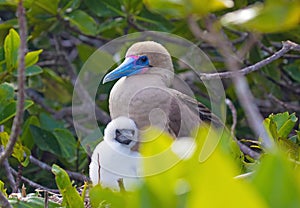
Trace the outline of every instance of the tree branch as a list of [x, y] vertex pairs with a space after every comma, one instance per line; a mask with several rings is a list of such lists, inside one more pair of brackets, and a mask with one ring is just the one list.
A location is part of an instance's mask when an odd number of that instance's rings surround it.
[[0, 156], [0, 164], [8, 157], [10, 156], [12, 152], [21, 130], [22, 121], [23, 119], [25, 95], [25, 55], [27, 48], [26, 44], [27, 38], [25, 12], [25, 10], [23, 6], [23, 2], [24, 1], [20, 0], [18, 6], [18, 11], [17, 9], [19, 25], [20, 41], [20, 46], [18, 56], [18, 96], [16, 114], [15, 118], [14, 118], [11, 132], [9, 140], [7, 146]]
[[[54, 189], [50, 189], [34, 182], [27, 178], [23, 176], [21, 176], [20, 179], [25, 182], [30, 186], [34, 188], [39, 189], [45, 190], [55, 193], [59, 193], [59, 190]], [[16, 176], [18, 176], [18, 172], [12, 168], [11, 167], [11, 172]]]
[[299, 45], [293, 42], [289, 41], [285, 41], [283, 42], [282, 43], [282, 47], [280, 50], [276, 52], [272, 55], [267, 58], [260, 61], [253, 65], [243, 68], [240, 70], [236, 71], [232, 71], [216, 73], [209, 74], [205, 73], [201, 73], [199, 77], [203, 80], [220, 79], [232, 78], [238, 76], [245, 75], [258, 70], [283, 56], [288, 52], [292, 50], [298, 50]]
[[12, 208], [12, 207], [7, 199], [1, 191], [0, 192], [0, 207], [11, 208]]
[[[243, 75], [239, 72], [240, 66], [240, 61], [236, 53], [231, 48], [232, 45], [224, 33], [222, 33], [215, 28], [214, 22], [208, 21], [206, 27], [210, 30], [205, 32], [198, 26], [197, 22], [192, 15], [188, 19], [188, 25], [191, 31], [197, 39], [202, 39], [211, 44], [218, 50], [225, 60], [225, 64], [228, 70], [232, 70], [232, 73], [236, 76], [231, 76], [233, 83], [235, 88], [236, 94], [247, 116], [246, 118], [250, 126], [255, 133], [257, 137], [262, 137], [263, 145], [269, 150], [272, 148], [273, 144], [262, 124], [263, 118], [260, 113], [258, 107], [255, 105], [254, 98], [249, 88], [247, 81]], [[284, 46], [288, 48], [292, 47], [297, 48], [294, 43], [290, 42], [286, 42], [289, 43]], [[288, 50], [290, 49], [283, 49]], [[217, 77], [220, 78], [220, 76]]]
[[[50, 172], [51, 172], [52, 168], [47, 164], [37, 159], [31, 155], [30, 158], [30, 162], [40, 167], [41, 169], [46, 170]], [[66, 170], [66, 171], [71, 178], [85, 182], [83, 181], [89, 181], [89, 178], [88, 177], [84, 175], [79, 173]]]

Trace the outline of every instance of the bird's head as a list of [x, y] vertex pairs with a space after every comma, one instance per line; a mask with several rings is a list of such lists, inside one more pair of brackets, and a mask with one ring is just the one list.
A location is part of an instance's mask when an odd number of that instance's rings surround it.
[[126, 147], [131, 148], [137, 144], [138, 140], [138, 130], [136, 125], [134, 121], [126, 117], [122, 116], [112, 120], [107, 126], [104, 133], [104, 140], [109, 143], [121, 144], [122, 145]]
[[164, 81], [168, 84], [172, 82], [173, 76], [173, 66], [171, 57], [168, 51], [160, 44], [153, 41], [145, 41], [143, 42], [139, 42], [134, 44], [128, 49], [123, 63], [104, 77], [103, 82], [104, 83], [118, 79], [125, 76], [129, 76], [143, 74], [157, 74], [161, 75]]

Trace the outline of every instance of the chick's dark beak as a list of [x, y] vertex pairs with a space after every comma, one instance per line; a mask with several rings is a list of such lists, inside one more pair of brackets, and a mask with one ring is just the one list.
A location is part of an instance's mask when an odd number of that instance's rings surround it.
[[132, 142], [134, 138], [133, 139], [134, 135], [134, 130], [128, 129], [116, 129], [116, 135], [115, 140], [118, 142], [122, 144], [128, 145]]

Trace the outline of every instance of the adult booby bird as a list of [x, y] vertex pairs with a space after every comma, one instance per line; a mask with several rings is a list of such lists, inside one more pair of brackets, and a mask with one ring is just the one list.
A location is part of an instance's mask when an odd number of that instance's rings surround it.
[[125, 190], [130, 191], [134, 189], [139, 184], [140, 180], [138, 177], [141, 165], [141, 156], [138, 152], [130, 150], [137, 142], [139, 136], [138, 134], [138, 130], [133, 120], [126, 117], [119, 117], [112, 120], [107, 126], [104, 132], [104, 140], [98, 144], [94, 150], [91, 158], [91, 162], [89, 168], [89, 176], [94, 186], [100, 183], [102, 187], [106, 187], [115, 190], [120, 190], [120, 185], [119, 180], [122, 179]]
[[192, 130], [203, 121], [209, 121], [214, 120], [214, 117], [206, 107], [191, 97], [176, 90], [171, 88], [174, 77], [174, 70], [170, 54], [161, 44], [151, 41], [146, 41], [133, 44], [127, 51], [124, 62], [104, 77], [103, 82], [104, 83], [114, 80], [119, 79], [113, 87], [110, 93], [109, 102], [109, 106], [110, 114], [113, 119], [119, 116], [126, 116], [134, 120], [140, 129], [151, 125], [159, 127], [168, 132], [175, 137], [180, 137], [189, 136]]

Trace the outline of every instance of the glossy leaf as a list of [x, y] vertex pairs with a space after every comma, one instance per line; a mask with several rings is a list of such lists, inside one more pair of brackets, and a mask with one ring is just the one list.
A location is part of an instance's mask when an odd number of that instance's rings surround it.
[[73, 187], [69, 177], [65, 170], [54, 164], [52, 167], [52, 171], [55, 176], [56, 183], [63, 197], [63, 202], [64, 206], [70, 207], [83, 208], [84, 208], [84, 204], [79, 194], [75, 188], [76, 187]]
[[49, 14], [53, 15], [53, 16], [57, 14], [58, 10], [58, 8], [59, 0], [48, 1], [46, 0], [33, 0], [32, 3], [31, 7], [32, 7], [34, 11], [30, 11], [36, 13], [40, 13], [44, 12], [44, 14]]
[[[0, 125], [4, 123], [16, 115], [16, 108], [17, 102], [13, 100], [5, 104], [0, 112]], [[25, 102], [24, 109], [28, 109], [30, 107], [34, 104], [33, 101], [29, 100], [26, 100]]]
[[41, 54], [43, 50], [41, 48], [40, 50], [28, 52], [25, 56], [25, 66], [28, 67], [32, 66], [37, 63], [39, 59], [39, 55]]
[[93, 0], [87, 0], [85, 1], [84, 2], [86, 6], [95, 14], [100, 17], [106, 17], [121, 16], [125, 16], [125, 14], [121, 9], [121, 2], [117, 0], [105, 0], [101, 1]]
[[[42, 73], [43, 71], [43, 70], [40, 66], [36, 65], [32, 65], [34, 66], [30, 66], [25, 69], [25, 76], [28, 77], [34, 76]], [[17, 70], [13, 72], [14, 76], [17, 76], [18, 75], [18, 71]]]
[[32, 134], [30, 128], [31, 125], [38, 126], [40, 126], [40, 123], [37, 117], [35, 116], [30, 116], [25, 122], [22, 129], [23, 129], [21, 136], [21, 140], [24, 145], [30, 149], [32, 149], [34, 145], [34, 139]]
[[83, 33], [89, 35], [95, 35], [97, 30], [97, 25], [94, 19], [89, 15], [85, 12], [81, 10], [77, 10], [67, 15], [67, 17], [72, 25], [76, 27]]
[[74, 137], [71, 133], [71, 132], [66, 129], [55, 129], [53, 133], [57, 140], [60, 146], [61, 152], [64, 157], [64, 159], [67, 159], [68, 161], [72, 161], [76, 160], [76, 151], [77, 143]]
[[62, 150], [61, 152], [60, 146], [56, 138], [52, 132], [46, 130], [36, 126], [30, 126], [30, 129], [34, 139], [35, 144], [42, 150], [45, 151], [47, 151], [54, 154], [54, 155], [61, 156], [62, 154]]
[[18, 51], [20, 44], [20, 39], [19, 35], [14, 29], [10, 29], [9, 32], [9, 33], [6, 37], [4, 43], [4, 48], [6, 64], [8, 70], [16, 69], [18, 56]]
[[64, 128], [64, 126], [63, 122], [55, 120], [52, 116], [45, 113], [41, 113], [39, 117], [41, 125], [43, 128], [44, 129], [50, 131], [54, 131], [52, 130]]

